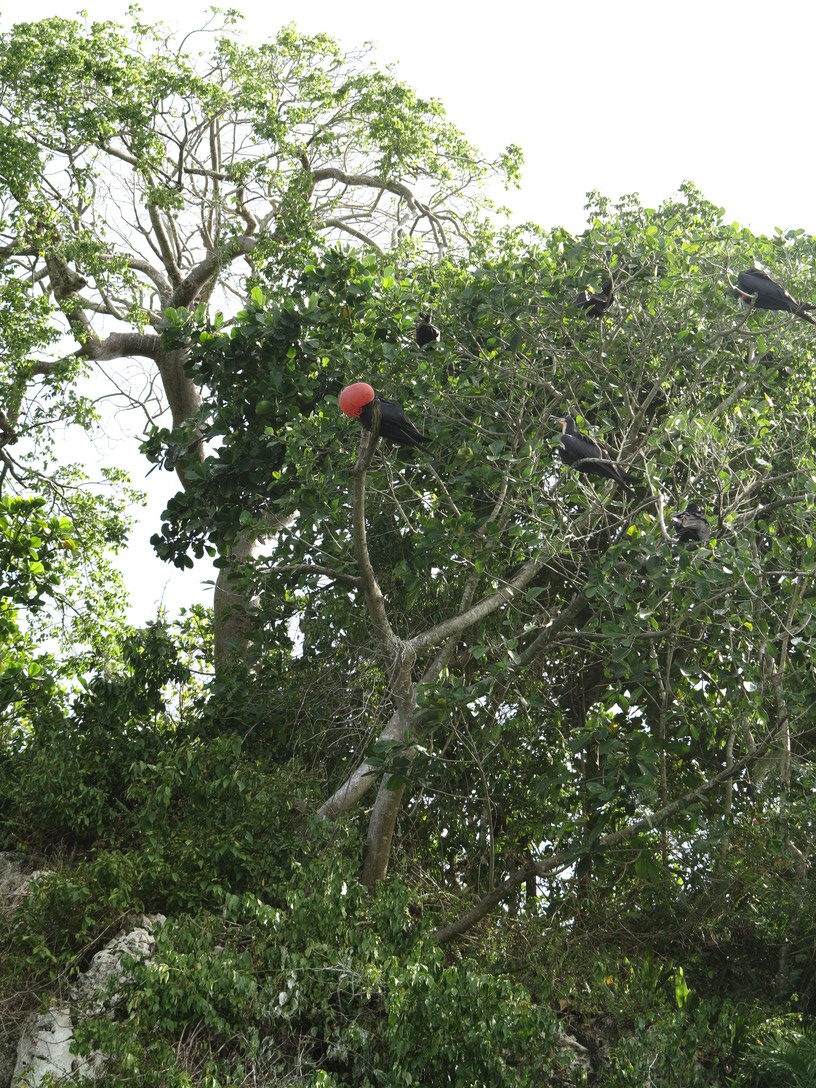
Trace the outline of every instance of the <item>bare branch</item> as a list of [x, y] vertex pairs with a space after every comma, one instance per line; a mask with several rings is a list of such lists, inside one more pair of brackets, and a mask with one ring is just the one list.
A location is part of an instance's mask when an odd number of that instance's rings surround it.
[[378, 252], [383, 252], [382, 248], [371, 238], [363, 232], [351, 226], [346, 222], [336, 218], [329, 217], [322, 220], [322, 225], [340, 230], [357, 239]]
[[248, 234], [244, 234], [232, 243], [213, 253], [193, 267], [183, 280], [180, 277], [170, 301], [171, 306], [189, 306], [195, 301], [201, 291], [217, 272], [237, 258], [249, 253], [257, 245], [257, 238]]
[[515, 598], [530, 582], [543, 566], [543, 558], [535, 557], [525, 562], [515, 576], [505, 585], [494, 593], [463, 612], [410, 639], [408, 643], [415, 653], [419, 653], [437, 644], [450, 636], [458, 633], [489, 615], [503, 605]]
[[176, 289], [182, 284], [182, 276], [171, 247], [160, 212], [154, 203], [148, 202], [147, 207], [148, 213], [161, 256], [169, 279]]
[[370, 433], [363, 431], [361, 435], [358, 457], [354, 470], [353, 537], [356, 558], [368, 610], [382, 650], [388, 657], [393, 652], [399, 641], [390, 624], [385, 608], [384, 598], [371, 563], [367, 543], [367, 535], [365, 523], [365, 491], [367, 474], [379, 436], [380, 408], [379, 402], [375, 400]]

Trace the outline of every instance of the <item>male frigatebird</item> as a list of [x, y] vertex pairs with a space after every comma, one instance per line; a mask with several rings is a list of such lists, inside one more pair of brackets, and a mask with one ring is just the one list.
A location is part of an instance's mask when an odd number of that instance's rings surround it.
[[635, 482], [635, 478], [628, 474], [615, 462], [611, 460], [606, 452], [589, 436], [579, 431], [576, 426], [574, 417], [569, 416], [556, 420], [561, 424], [562, 432], [559, 447], [559, 455], [564, 463], [580, 472], [611, 479], [625, 487]]
[[614, 298], [614, 286], [612, 278], [605, 281], [599, 293], [580, 292], [576, 298], [576, 305], [586, 310], [592, 317], [602, 317], [609, 308]]
[[673, 517], [672, 524], [677, 534], [678, 540], [683, 543], [694, 542], [705, 542], [709, 539], [711, 528], [707, 520], [700, 512], [696, 503], [689, 503], [686, 509]]
[[415, 333], [415, 338], [417, 345], [421, 348], [440, 339], [440, 335], [439, 331], [430, 321], [430, 313], [420, 314], [420, 319], [416, 326]]
[[757, 308], [790, 312], [816, 326], [816, 320], [805, 311], [815, 308], [811, 305], [797, 303], [777, 279], [772, 277], [762, 269], [754, 268], [739, 273], [735, 294], [742, 306], [753, 306]]
[[358, 419], [365, 430], [371, 432], [374, 404], [378, 401], [380, 408], [379, 434], [394, 444], [420, 447], [431, 440], [422, 434], [407, 418], [398, 404], [379, 396], [369, 384], [364, 382], [356, 382], [344, 388], [339, 395], [339, 406], [347, 416]]

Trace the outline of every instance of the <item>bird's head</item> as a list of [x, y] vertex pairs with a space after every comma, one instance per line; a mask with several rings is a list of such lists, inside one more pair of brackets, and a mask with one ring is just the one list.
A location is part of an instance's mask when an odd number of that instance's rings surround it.
[[553, 416], [550, 417], [551, 421], [560, 424], [562, 434], [571, 433], [571, 430], [574, 429], [575, 421], [574, 417], [570, 415], [565, 417]]
[[692, 514], [699, 515], [700, 511], [698, 504], [692, 502], [687, 504], [687, 512]]
[[339, 406], [342, 412], [352, 418], [359, 418], [364, 407], [375, 399], [375, 390], [366, 382], [356, 382], [344, 388], [339, 395]]

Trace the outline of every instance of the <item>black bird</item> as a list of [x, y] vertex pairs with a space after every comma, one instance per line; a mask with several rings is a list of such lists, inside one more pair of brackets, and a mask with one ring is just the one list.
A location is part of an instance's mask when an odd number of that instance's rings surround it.
[[707, 520], [700, 512], [696, 503], [689, 503], [686, 509], [673, 517], [672, 524], [677, 534], [678, 541], [683, 543], [696, 542], [705, 543], [710, 538], [711, 528]]
[[370, 432], [372, 427], [375, 401], [379, 403], [380, 409], [379, 434], [394, 444], [420, 447], [424, 444], [430, 442], [407, 418], [399, 405], [376, 394], [371, 386], [364, 382], [357, 382], [343, 389], [339, 398], [339, 406], [346, 415], [359, 420], [364, 430]]
[[594, 293], [580, 292], [575, 301], [578, 306], [588, 311], [591, 317], [601, 317], [606, 313], [614, 299], [614, 286], [612, 278], [604, 282], [600, 293]]
[[415, 333], [415, 338], [417, 345], [421, 348], [440, 339], [440, 332], [430, 321], [430, 313], [420, 314], [420, 319], [416, 326]]
[[737, 287], [734, 292], [741, 305], [752, 305], [756, 308], [789, 312], [816, 326], [816, 320], [805, 311], [813, 309], [815, 306], [797, 303], [780, 282], [761, 269], [753, 268], [738, 274]]
[[557, 419], [563, 429], [559, 447], [559, 454], [563, 462], [570, 467], [575, 467], [577, 471], [611, 479], [628, 488], [636, 479], [627, 473], [615, 462], [611, 460], [606, 453], [591, 437], [579, 431], [572, 416]]

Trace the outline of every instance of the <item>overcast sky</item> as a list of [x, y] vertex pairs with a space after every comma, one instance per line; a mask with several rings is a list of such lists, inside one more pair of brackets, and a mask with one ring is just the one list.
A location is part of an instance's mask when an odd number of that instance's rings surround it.
[[[512, 142], [522, 146], [526, 161], [522, 189], [506, 198], [516, 218], [580, 230], [586, 191], [597, 189], [612, 197], [637, 191], [645, 202], [656, 205], [688, 178], [733, 218], [759, 232], [799, 226], [816, 235], [813, 102], [815, 6], [783, 0], [769, 3], [686, 0], [682, 5], [642, 0], [505, 2], [481, 7], [475, 3], [414, 0], [409, 4], [312, 0], [278, 0], [256, 4], [240, 1], [235, 5], [245, 13], [244, 33], [258, 43], [289, 21], [308, 32], [326, 31], [350, 48], [371, 40], [379, 63], [397, 65], [399, 75], [424, 95], [441, 99], [451, 119], [490, 157]], [[173, 572], [158, 562], [138, 569], [138, 619], [149, 618], [161, 596], [172, 606], [201, 598], [199, 569], [165, 586]], [[58, 15], [68, 17], [83, 7], [92, 18], [120, 20], [127, 6], [98, 1], [28, 0], [3, 8], [2, 26]], [[137, 458], [132, 461], [135, 483], [152, 491], [150, 511], [125, 562], [132, 564], [145, 547], [174, 478], [158, 471], [145, 480]], [[142, 0], [142, 16], [187, 30], [202, 24], [205, 5], [189, 0]]]

